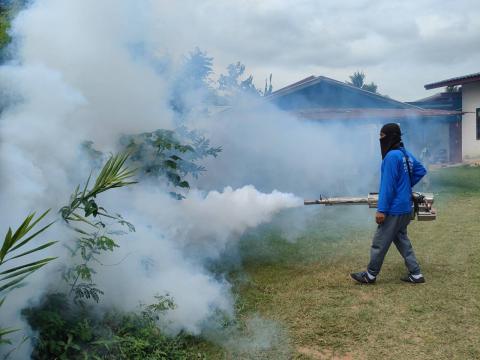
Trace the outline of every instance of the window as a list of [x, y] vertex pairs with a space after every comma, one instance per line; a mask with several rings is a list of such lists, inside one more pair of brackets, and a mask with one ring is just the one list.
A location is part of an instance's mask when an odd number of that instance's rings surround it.
[[477, 108], [476, 111], [476, 139], [479, 140], [480, 140], [480, 108]]

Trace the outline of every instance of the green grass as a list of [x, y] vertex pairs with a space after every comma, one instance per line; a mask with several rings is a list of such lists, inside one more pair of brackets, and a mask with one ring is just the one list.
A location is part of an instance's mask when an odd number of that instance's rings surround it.
[[[235, 282], [241, 308], [240, 316], [245, 318], [252, 314], [258, 314], [265, 319], [274, 320], [284, 328], [288, 338], [281, 340], [288, 342], [289, 354], [279, 353], [276, 348], [255, 358], [337, 359], [479, 359], [480, 354], [480, 168], [461, 167], [435, 170], [431, 175], [431, 186], [437, 198], [438, 218], [435, 222], [413, 222], [408, 231], [428, 283], [421, 285], [402, 284], [398, 278], [405, 273], [403, 261], [394, 247], [389, 251], [376, 286], [362, 286], [354, 284], [349, 277], [350, 272], [364, 269], [368, 260], [370, 243], [375, 227], [372, 210], [358, 208], [354, 210], [319, 209], [305, 226], [305, 230], [295, 242], [287, 241], [280, 231], [266, 228], [255, 234], [249, 235], [243, 242], [242, 253], [245, 259], [243, 270], [248, 275]], [[210, 358], [242, 358], [223, 350], [218, 350]]]

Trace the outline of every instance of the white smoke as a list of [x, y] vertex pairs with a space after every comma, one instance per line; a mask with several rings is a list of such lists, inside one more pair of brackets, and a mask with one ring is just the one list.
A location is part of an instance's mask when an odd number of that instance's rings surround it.
[[236, 239], [247, 229], [271, 220], [272, 216], [280, 210], [303, 205], [302, 200], [290, 194], [281, 193], [274, 191], [270, 194], [259, 193], [253, 186], [245, 186], [234, 191], [231, 187], [226, 187], [223, 192], [211, 191], [206, 196], [198, 191], [192, 191], [185, 200], [180, 202], [164, 199], [160, 203], [170, 205], [165, 207], [159, 207], [154, 204], [158, 202], [146, 202], [147, 199], [152, 199], [152, 193], [146, 193], [134, 200], [140, 207], [143, 202], [147, 206], [143, 208], [145, 215], [157, 221], [163, 229], [168, 229], [170, 237], [177, 239], [178, 243], [185, 248], [193, 247], [195, 256], [211, 258], [217, 258], [225, 248], [229, 240]]
[[[187, 124], [205, 132], [215, 144], [224, 148], [219, 158], [206, 162], [207, 171], [183, 201], [175, 201], [158, 186], [142, 183], [127, 189], [111, 191], [98, 199], [107, 209], [123, 214], [138, 230], [120, 239], [120, 248], [112, 255], [101, 259], [103, 263], [116, 265], [102, 267], [94, 280], [106, 292], [102, 301], [131, 311], [141, 302], [148, 303], [157, 294], [170, 293], [178, 307], [168, 315], [172, 332], [184, 329], [197, 334], [216, 309], [233, 314], [233, 302], [228, 281], [207, 271], [206, 263], [219, 258], [228, 246], [237, 242], [245, 231], [270, 220], [281, 210], [302, 205], [301, 199], [278, 191], [316, 195], [325, 188], [354, 191], [371, 181], [371, 175], [360, 181], [352, 177], [342, 182], [346, 175], [354, 176], [371, 167], [361, 146], [368, 145], [370, 139], [353, 139], [347, 128], [304, 123], [273, 109], [253, 111], [244, 107], [226, 112], [223, 118], [206, 119], [197, 114]], [[120, 135], [172, 127], [174, 122], [167, 95], [171, 79], [168, 74], [159, 75], [144, 59], [135, 56], [134, 46], [142, 44], [149, 48], [154, 34], [144, 32], [154, 28], [149, 15], [149, 2], [140, 4], [136, 1], [38, 0], [19, 15], [14, 24], [13, 33], [18, 42], [18, 56], [15, 61], [0, 68], [0, 93], [7, 100], [0, 119], [0, 229], [4, 234], [9, 226], [16, 226], [30, 211], [51, 208], [55, 211], [65, 204], [75, 186], [84, 182], [91, 169], [78, 147], [84, 140], [91, 140], [103, 152], [115, 152]], [[11, 294], [2, 308], [2, 321], [11, 326], [20, 326], [18, 314], [28, 301], [40, 296], [59, 276], [49, 271], [40, 271], [30, 279], [30, 285]], [[57, 226], [49, 235], [57, 240], [66, 241], [69, 236], [62, 226]], [[64, 249], [58, 246], [50, 250], [60, 257], [57, 262], [67, 261]], [[357, 151], [357, 158], [343, 157], [344, 153]]]
[[202, 325], [212, 314], [215, 309], [231, 314], [233, 302], [229, 293], [230, 285], [223, 279], [215, 279], [204, 269], [205, 260], [217, 260], [225, 249], [228, 243], [237, 241], [245, 231], [271, 219], [273, 215], [283, 209], [303, 205], [302, 200], [290, 194], [285, 194], [274, 191], [270, 194], [260, 193], [250, 185], [236, 190], [225, 188], [222, 192], [212, 191], [206, 194], [194, 189], [184, 201], [177, 201], [157, 187], [138, 186], [122, 192], [121, 200], [113, 192], [108, 195], [105, 204], [126, 209], [125, 215], [135, 224], [137, 231], [122, 242], [121, 248], [115, 251], [114, 257], [109, 255], [107, 261], [114, 263], [119, 259], [119, 265], [102, 271], [101, 287], [105, 289], [109, 300], [114, 302], [117, 307], [131, 309], [140, 301], [153, 300], [153, 295], [168, 292], [175, 300], [178, 307], [169, 313], [169, 318], [172, 322], [170, 328], [174, 330], [186, 329], [194, 333], [200, 333]]
[[[83, 12], [75, 6], [84, 7], [90, 14], [96, 12], [77, 2], [71, 6], [59, 1], [37, 2], [16, 20], [16, 33], [22, 36], [20, 64], [3, 65], [0, 72], [2, 91], [11, 100], [2, 115], [1, 124], [1, 195], [2, 229], [16, 225], [29, 211], [48, 208], [56, 210], [66, 203], [75, 185], [84, 181], [90, 170], [79, 152], [79, 144], [85, 140], [92, 140], [103, 150], [114, 150], [120, 134], [141, 132], [169, 126], [170, 113], [159, 90], [167, 86], [166, 80], [156, 76], [146, 64], [137, 64], [124, 47], [123, 34], [109, 29], [110, 23], [92, 23], [99, 27], [90, 34], [79, 31], [86, 24], [76, 16]], [[281, 209], [302, 204], [298, 198], [276, 192], [263, 195], [250, 186], [235, 190], [231, 188], [205, 194], [193, 189], [185, 201], [177, 202], [160, 189], [140, 184], [118, 197], [118, 192], [104, 197], [108, 208], [123, 214], [136, 225], [138, 231], [122, 239], [120, 250], [110, 258], [101, 259], [107, 264], [122, 258], [118, 266], [102, 268], [96, 281], [105, 292], [104, 301], [128, 310], [134, 309], [140, 301], [147, 303], [157, 294], [171, 293], [178, 308], [169, 313], [172, 330], [186, 329], [198, 334], [203, 323], [216, 308], [232, 314], [232, 301], [229, 291], [230, 286], [225, 280], [214, 278], [204, 267], [202, 259], [216, 259], [228, 242], [237, 240], [243, 231], [271, 219], [272, 215]], [[9, 325], [18, 325], [18, 312], [31, 299], [41, 295], [59, 275], [43, 271], [34, 275], [30, 286], [12, 294], [2, 309], [10, 316], [2, 317]], [[50, 234], [60, 241], [68, 240], [63, 227]], [[67, 260], [63, 248], [59, 246], [54, 250], [62, 261]], [[73, 53], [63, 50], [71, 41], [77, 44]], [[53, 40], [46, 46], [37, 46], [42, 38]], [[53, 28], [65, 29], [63, 33], [51, 32]], [[40, 26], [48, 21], [52, 27]]]
[[209, 159], [206, 165], [209, 170], [199, 181], [199, 186], [206, 187], [241, 186], [246, 183], [250, 183], [262, 190], [267, 191], [274, 189], [281, 191], [294, 192], [305, 197], [318, 196], [319, 193], [327, 194], [357, 194], [368, 193], [376, 184], [374, 180], [380, 156], [378, 149], [377, 125], [373, 123], [344, 122], [332, 120], [322, 122], [302, 120], [294, 118], [288, 113], [279, 111], [272, 106], [254, 99], [250, 99], [227, 111], [220, 113], [216, 118], [199, 120], [193, 117], [189, 120], [193, 127], [204, 130], [213, 143], [223, 144], [227, 140], [222, 156], [217, 159]]

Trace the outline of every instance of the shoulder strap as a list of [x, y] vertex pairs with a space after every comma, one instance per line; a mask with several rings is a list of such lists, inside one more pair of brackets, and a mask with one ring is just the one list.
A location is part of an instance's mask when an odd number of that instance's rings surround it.
[[408, 171], [410, 183], [411, 188], [413, 188], [412, 183], [412, 173], [410, 165], [409, 158], [404, 148], [399, 148], [399, 150], [403, 153], [406, 163]]

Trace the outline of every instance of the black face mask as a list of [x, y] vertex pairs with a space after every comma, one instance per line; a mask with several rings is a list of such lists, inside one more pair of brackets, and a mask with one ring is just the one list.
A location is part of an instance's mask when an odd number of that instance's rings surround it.
[[383, 160], [387, 154], [390, 150], [399, 148], [404, 146], [401, 139], [401, 131], [399, 125], [394, 123], [390, 123], [383, 126], [380, 132], [386, 135], [380, 139], [380, 142], [382, 157]]

